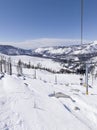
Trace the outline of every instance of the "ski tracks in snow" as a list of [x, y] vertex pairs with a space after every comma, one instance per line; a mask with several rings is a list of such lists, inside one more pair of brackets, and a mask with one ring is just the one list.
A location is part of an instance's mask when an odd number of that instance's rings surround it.
[[[80, 95], [72, 95], [68, 96], [69, 94], [67, 90], [68, 95], [66, 96], [65, 94], [65, 97], [69, 97], [67, 98], [61, 98], [57, 99], [52, 97], [52, 98], [48, 96], [49, 92], [53, 92], [55, 90], [59, 90], [54, 84], [54, 88], [52, 87], [49, 88], [49, 85], [53, 85], [51, 84], [45, 83], [45, 84], [40, 81], [32, 79], [31, 81], [27, 79], [27, 81], [22, 79], [15, 76], [16, 75], [12, 76], [5, 75], [5, 77], [1, 80], [0, 81], [0, 86], [2, 87], [0, 90], [0, 130], [51, 130], [64, 130], [65, 126], [66, 126], [66, 130], [71, 128], [69, 127], [72, 126], [74, 130], [74, 128], [86, 130], [96, 130], [97, 128], [97, 112], [96, 107], [92, 106], [85, 101], [84, 100]], [[76, 123], [80, 124], [75, 127]], [[75, 108], [77, 109], [75, 111], [74, 107]]]
[[[9, 89], [10, 85], [9, 82], [5, 81], [5, 79], [4, 77], [1, 81], [0, 79], [0, 87], [2, 87], [0, 90], [0, 130], [27, 130], [27, 129], [23, 120], [23, 119], [19, 113], [14, 111], [13, 107], [12, 109], [12, 104], [16, 102], [16, 95], [13, 94], [13, 96], [11, 92], [10, 94], [9, 91], [7, 93], [7, 88], [5, 87], [8, 87]], [[7, 84], [6, 86], [4, 85]]]
[[67, 110], [68, 111], [74, 116], [76, 117], [74, 118], [76, 118], [84, 124], [91, 130], [96, 130], [97, 128], [97, 111], [96, 107], [92, 106], [84, 101], [84, 98], [83, 100], [81, 96], [80, 98], [77, 96], [72, 97], [74, 96], [71, 97], [76, 101], [74, 102], [73, 102], [66, 98], [65, 99], [63, 98], [58, 99], [60, 100], [60, 101]]

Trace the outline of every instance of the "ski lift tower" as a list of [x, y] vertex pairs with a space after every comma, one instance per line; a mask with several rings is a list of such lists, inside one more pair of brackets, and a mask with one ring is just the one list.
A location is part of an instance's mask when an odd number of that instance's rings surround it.
[[[83, 23], [84, 9], [84, 0], [81, 0], [81, 49], [82, 51], [83, 39]], [[85, 79], [86, 93], [87, 96], [88, 94], [88, 69], [89, 63], [87, 61], [85, 64], [86, 68], [85, 77]]]

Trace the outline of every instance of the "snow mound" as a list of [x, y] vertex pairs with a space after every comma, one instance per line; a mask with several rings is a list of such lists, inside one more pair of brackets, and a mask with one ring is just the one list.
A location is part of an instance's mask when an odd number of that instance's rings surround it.
[[[23, 74], [24, 72], [24, 76], [18, 77], [17, 77], [15, 72], [12, 76], [10, 76], [6, 74], [0, 80], [0, 130], [76, 130], [74, 129], [83, 130], [96, 130], [97, 128], [97, 105], [96, 101], [97, 95], [96, 93], [97, 89], [96, 87], [89, 88], [89, 92], [91, 92], [87, 97], [85, 94], [85, 87], [81, 86], [80, 83], [80, 76], [75, 74], [54, 74], [39, 70], [37, 70], [37, 78], [35, 79], [33, 78], [33, 74], [34, 70], [30, 69], [24, 69]], [[57, 77], [57, 81], [55, 84], [55, 75]], [[97, 83], [95, 79], [95, 81], [95, 86]], [[90, 79], [89, 82], [90, 84]]]

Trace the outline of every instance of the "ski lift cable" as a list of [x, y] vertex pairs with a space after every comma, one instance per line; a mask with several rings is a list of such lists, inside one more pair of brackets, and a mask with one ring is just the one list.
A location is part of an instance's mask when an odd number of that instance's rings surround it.
[[81, 47], [83, 43], [83, 16], [84, 6], [84, 2], [85, 1], [81, 0]]

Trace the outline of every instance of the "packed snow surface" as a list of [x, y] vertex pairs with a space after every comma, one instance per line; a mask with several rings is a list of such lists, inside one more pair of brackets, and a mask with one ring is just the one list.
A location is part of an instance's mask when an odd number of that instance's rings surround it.
[[[97, 101], [96, 103], [97, 95], [97, 85], [96, 87], [97, 82], [94, 76], [93, 82], [90, 75], [89, 79], [89, 83], [92, 87], [89, 87], [89, 95], [86, 95], [85, 92], [86, 88], [85, 87], [80, 85], [80, 75], [70, 74], [54, 74], [44, 71], [40, 70], [36, 70], [36, 80], [34, 77], [35, 70], [33, 69], [23, 69], [23, 76], [19, 77], [17, 77], [16, 69], [17, 68], [13, 67], [13, 75], [10, 76], [6, 74], [4, 76], [0, 75], [1, 79], [0, 80], [0, 130], [97, 130]], [[86, 77], [82, 76], [83, 80]]]

